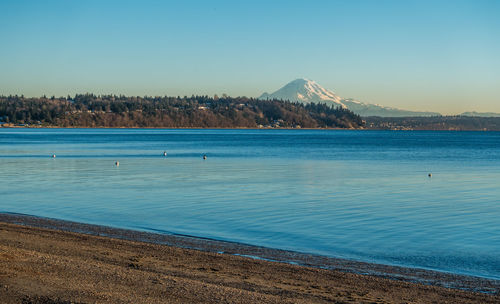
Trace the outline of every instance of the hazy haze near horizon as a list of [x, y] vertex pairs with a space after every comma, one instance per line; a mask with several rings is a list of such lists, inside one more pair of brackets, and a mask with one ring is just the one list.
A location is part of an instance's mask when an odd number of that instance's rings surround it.
[[16, 1], [5, 0], [0, 3], [2, 14], [0, 21], [0, 95], [23, 94], [27, 96], [62, 95], [89, 92], [100, 94], [151, 95], [205, 95], [222, 94], [257, 97], [266, 91], [273, 92], [295, 78], [304, 77], [314, 80], [345, 98], [354, 98], [364, 102], [413, 110], [437, 111], [447, 115], [467, 111], [500, 112], [500, 1], [317, 1], [309, 2], [285, 1], [236, 3], [232, 1], [201, 2], [137, 1]]

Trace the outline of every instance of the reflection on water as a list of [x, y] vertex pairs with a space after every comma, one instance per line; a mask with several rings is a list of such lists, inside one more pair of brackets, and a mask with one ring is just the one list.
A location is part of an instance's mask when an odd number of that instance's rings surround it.
[[0, 129], [0, 211], [16, 212], [76, 221], [143, 230], [172, 232], [379, 263], [421, 267], [500, 279], [500, 132], [401, 132], [289, 130], [224, 130], [32, 129]]

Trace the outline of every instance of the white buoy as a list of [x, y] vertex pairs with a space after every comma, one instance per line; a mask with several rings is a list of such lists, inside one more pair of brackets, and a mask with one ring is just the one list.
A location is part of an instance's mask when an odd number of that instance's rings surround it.
[[52, 158], [56, 158], [56, 155], [54, 154], [53, 153]]
[[115, 164], [117, 166], [119, 166], [119, 161], [116, 161]]

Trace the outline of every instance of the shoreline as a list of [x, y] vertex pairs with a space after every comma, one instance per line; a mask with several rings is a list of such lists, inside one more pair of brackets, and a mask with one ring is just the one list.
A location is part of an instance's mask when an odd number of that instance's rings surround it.
[[329, 131], [327, 130], [342, 131], [380, 131], [403, 132], [476, 132], [500, 132], [500, 129], [461, 129], [451, 129], [447, 130], [435, 129], [401, 129], [379, 128], [368, 128], [364, 127], [360, 128], [247, 128], [243, 127], [223, 128], [188, 127], [89, 127], [71, 126], [67, 127], [53, 126], [4, 126], [0, 125], [0, 129], [73, 129], [111, 129], [122, 130], [126, 129], [139, 130], [208, 130], [314, 130], [322, 130]]
[[197, 255], [216, 255], [226, 259], [232, 259], [236, 258], [245, 260], [249, 263], [269, 263], [278, 265], [285, 268], [295, 267], [320, 271], [339, 273], [345, 276], [358, 276], [365, 279], [381, 280], [395, 284], [408, 284], [419, 287], [435, 288], [448, 290], [452, 293], [461, 292], [468, 294], [480, 294], [500, 300], [500, 281], [491, 279], [454, 274], [421, 269], [368, 263], [309, 254], [222, 241], [193, 237], [193, 236], [146, 232], [73, 222], [13, 213], [0, 213], [0, 225], [20, 225], [29, 230], [48, 229], [60, 233], [70, 233], [92, 237], [127, 242], [137, 242], [151, 246], [159, 246], [179, 250], [195, 251]]
[[280, 128], [272, 127], [255, 128], [247, 127], [219, 127], [221, 128], [211, 127], [102, 127], [98, 126], [94, 127], [70, 126], [66, 127], [56, 126], [9, 126], [0, 125], [0, 128], [13, 129], [146, 129], [159, 130], [157, 129], [172, 130], [237, 130], [355, 130], [384, 130], [382, 129], [353, 128], [308, 128], [278, 127]]

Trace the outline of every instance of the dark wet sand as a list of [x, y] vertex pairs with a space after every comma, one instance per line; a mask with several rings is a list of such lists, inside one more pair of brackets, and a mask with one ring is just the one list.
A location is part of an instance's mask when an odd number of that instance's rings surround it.
[[[178, 246], [191, 247], [208, 243], [203, 251], [167, 245], [151, 243], [155, 235], [137, 232], [73, 223], [55, 221], [24, 216], [0, 214], [0, 303], [253, 303], [500, 303], [497, 281], [467, 278], [461, 284], [496, 293], [486, 294], [408, 282], [408, 276], [395, 281], [396, 275], [383, 275], [393, 279], [372, 275], [361, 275], [343, 270], [331, 270], [253, 259], [226, 253], [222, 254], [215, 251], [221, 248], [226, 252], [247, 246], [221, 242], [225, 247], [216, 242], [175, 236], [157, 236], [165, 243], [178, 241]], [[257, 255], [267, 249], [255, 247], [252, 255]], [[115, 235], [119, 230], [132, 236]], [[67, 230], [87, 230], [85, 234]], [[430, 272], [429, 277], [435, 279], [438, 274]], [[374, 265], [375, 269], [382, 269], [382, 265]], [[417, 275], [418, 281], [423, 277]]]

